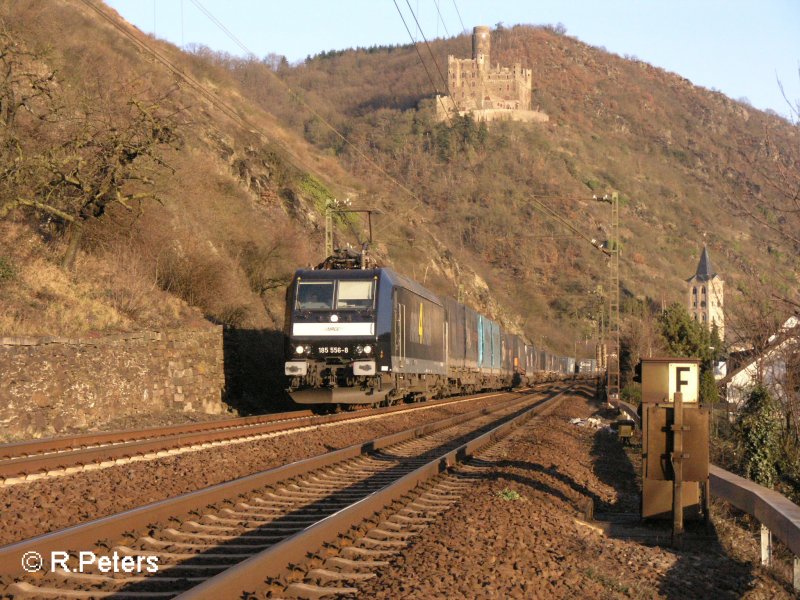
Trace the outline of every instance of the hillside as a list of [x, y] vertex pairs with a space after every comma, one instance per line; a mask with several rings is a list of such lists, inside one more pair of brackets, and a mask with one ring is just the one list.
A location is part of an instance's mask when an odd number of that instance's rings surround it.
[[[142, 35], [106, 7], [107, 19], [79, 1], [4, 3], [5, 49], [16, 48], [21, 72], [38, 73], [47, 95], [34, 97], [14, 121], [5, 120], [3, 199], [45, 197], [81, 225], [23, 203], [0, 212], [0, 335], [63, 334], [190, 326], [205, 319], [243, 329], [274, 330], [282, 326], [283, 288], [293, 270], [322, 259], [325, 199], [332, 196], [383, 212], [375, 217], [375, 255], [441, 293], [457, 296], [557, 351], [590, 354], [590, 347], [574, 342], [592, 337], [601, 308], [596, 286], [607, 284], [604, 256], [537, 208], [533, 196], [591, 237], [605, 239], [610, 209], [591, 198], [616, 189], [621, 195], [622, 279], [627, 310], [683, 299], [681, 282], [693, 273], [704, 238], [717, 268], [727, 282], [729, 314], [736, 314], [755, 291], [798, 298], [797, 248], [775, 230], [792, 231], [797, 213], [782, 213], [782, 182], [799, 170], [800, 146], [798, 127], [639, 61], [621, 58], [546, 28], [521, 26], [492, 32], [493, 61], [533, 68], [535, 105], [551, 116], [548, 124], [497, 123], [487, 128], [462, 119], [450, 125], [434, 123], [431, 86], [412, 46], [350, 50], [323, 54], [296, 66], [235, 58], [197, 47], [190, 53]], [[440, 66], [448, 55], [469, 56], [468, 36], [431, 43]], [[106, 189], [108, 172], [88, 169], [100, 155], [113, 158], [124, 203]], [[358, 216], [338, 220], [337, 240], [356, 244], [366, 230]], [[143, 122], [134, 155], [117, 152], [118, 131]], [[93, 193], [70, 186], [71, 172], [98, 182]], [[33, 84], [25, 78], [4, 83], [6, 96]], [[126, 31], [156, 51], [174, 70], [126, 36]], [[345, 143], [319, 120], [331, 122], [350, 142]]]

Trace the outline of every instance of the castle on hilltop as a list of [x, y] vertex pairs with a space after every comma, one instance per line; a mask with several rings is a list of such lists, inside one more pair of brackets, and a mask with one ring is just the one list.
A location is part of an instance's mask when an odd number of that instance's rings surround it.
[[449, 96], [436, 96], [437, 119], [444, 120], [449, 115], [457, 114], [462, 116], [470, 114], [477, 120], [489, 121], [502, 119], [523, 121], [544, 122], [549, 120], [548, 116], [542, 112], [531, 110], [532, 82], [532, 69], [523, 69], [518, 62], [512, 67], [491, 66], [490, 58], [491, 38], [490, 28], [486, 26], [478, 26], [473, 28], [472, 59], [461, 59], [448, 55], [448, 86]]

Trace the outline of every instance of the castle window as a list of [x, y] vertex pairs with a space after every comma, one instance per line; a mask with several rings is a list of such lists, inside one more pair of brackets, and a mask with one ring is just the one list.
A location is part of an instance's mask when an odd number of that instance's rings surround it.
[[693, 295], [697, 295], [697, 288], [695, 287], [693, 287], [692, 291]]
[[705, 322], [706, 322], [706, 316], [704, 313], [702, 316], [702, 321]]
[[704, 285], [701, 289], [702, 296], [703, 295], [707, 294], [706, 293], [706, 289]]
[[706, 303], [705, 301], [701, 301], [700, 304], [701, 307], [704, 308], [706, 307]]

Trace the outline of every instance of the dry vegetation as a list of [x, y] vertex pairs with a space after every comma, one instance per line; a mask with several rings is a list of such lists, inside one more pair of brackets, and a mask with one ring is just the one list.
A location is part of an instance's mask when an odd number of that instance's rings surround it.
[[[53, 86], [81, 132], [98, 116], [111, 115], [130, 127], [136, 123], [134, 106], [158, 106], [152, 113], [168, 125], [170, 136], [153, 140], [151, 155], [123, 165], [130, 177], [117, 182], [122, 194], [145, 194], [125, 207], [112, 200], [86, 219], [72, 196], [62, 205], [85, 223], [73, 271], [56, 267], [69, 247], [69, 221], [21, 205], [7, 212], [0, 247], [0, 301], [10, 307], [0, 324], [3, 333], [55, 333], [182, 324], [203, 317], [244, 328], [279, 328], [282, 320], [282, 287], [293, 269], [321, 259], [321, 211], [326, 196], [351, 197], [359, 204], [384, 210], [376, 222], [376, 251], [383, 260], [444, 294], [459, 295], [538, 341], [572, 354], [574, 340], [591, 336], [600, 310], [596, 287], [605, 284], [607, 270], [602, 256], [541, 212], [530, 200], [533, 194], [594, 238], [606, 238], [608, 205], [591, 202], [592, 195], [614, 189], [622, 194], [622, 278], [627, 309], [647, 325], [647, 307], [682, 299], [681, 280], [691, 275], [705, 234], [716, 265], [728, 283], [729, 305], [734, 312], [747, 274], [760, 274], [759, 286], [773, 286], [788, 298], [797, 298], [797, 247], [742, 210], [757, 205], [760, 220], [788, 227], [775, 180], [797, 168], [800, 146], [797, 127], [658, 69], [593, 48], [549, 28], [517, 27], [493, 32], [493, 60], [506, 64], [518, 61], [534, 70], [534, 104], [552, 117], [548, 125], [497, 124], [487, 128], [462, 119], [449, 126], [432, 121], [430, 86], [411, 46], [329, 52], [292, 67], [276, 57], [242, 60], [199, 47], [186, 54], [163, 42], [148, 41], [265, 133], [257, 136], [215, 108], [78, 2], [38, 2], [5, 4], [0, 13], [8, 35], [25, 43], [46, 73], [54, 73]], [[449, 54], [469, 56], [470, 40], [463, 36], [432, 43], [441, 65]], [[353, 143], [347, 146], [278, 83], [278, 76]], [[364, 159], [364, 154], [413, 191], [412, 199]], [[363, 228], [340, 223], [339, 240], [355, 243]], [[68, 128], [59, 125], [50, 135], [66, 135]], [[134, 179], [144, 172], [152, 183]]]

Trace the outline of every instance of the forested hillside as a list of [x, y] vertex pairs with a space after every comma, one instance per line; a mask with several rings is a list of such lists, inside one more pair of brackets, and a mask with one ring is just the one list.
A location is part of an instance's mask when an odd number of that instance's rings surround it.
[[[604, 256], [540, 207], [556, 212], [589, 238], [606, 239], [610, 208], [592, 198], [616, 190], [621, 196], [621, 277], [626, 311], [641, 314], [644, 307], [683, 299], [683, 280], [692, 275], [704, 241], [727, 284], [729, 315], [750, 301], [752, 293], [797, 301], [797, 214], [790, 203], [800, 165], [799, 127], [634, 59], [623, 58], [586, 45], [552, 28], [521, 26], [493, 31], [491, 61], [533, 69], [535, 107], [551, 116], [547, 124], [494, 123], [487, 127], [466, 119], [435, 123], [432, 99], [435, 92], [412, 46], [332, 51], [293, 66], [273, 57], [240, 59], [196, 47], [187, 52], [141, 34], [105, 7], [107, 18], [79, 1], [6, 3], [0, 9], [4, 74], [0, 92], [3, 143], [0, 188], [0, 334], [72, 333], [186, 325], [203, 318], [241, 328], [280, 329], [283, 287], [293, 269], [322, 260], [325, 200], [350, 198], [354, 207], [376, 209], [374, 251], [378, 258], [441, 293], [457, 296], [557, 351], [590, 351], [576, 341], [593, 337], [608, 273]], [[470, 56], [470, 38], [466, 35], [431, 43], [438, 64], [446, 65], [446, 55]], [[363, 242], [366, 228], [359, 216], [336, 219], [339, 244]]]

